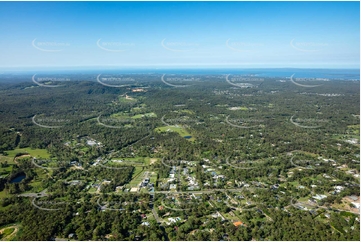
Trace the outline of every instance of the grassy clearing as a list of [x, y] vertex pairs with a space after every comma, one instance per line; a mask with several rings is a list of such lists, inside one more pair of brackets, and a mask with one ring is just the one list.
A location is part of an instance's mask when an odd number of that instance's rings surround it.
[[[345, 134], [336, 134], [332, 135], [332, 138], [338, 141], [342, 141], [344, 142], [351, 139], [355, 139], [360, 140], [360, 137], [359, 130], [350, 132], [352, 134], [343, 135]], [[357, 146], [359, 146], [359, 144], [354, 144]], [[355, 124], [354, 126], [356, 126]]]
[[4, 237], [5, 237], [11, 234], [15, 231], [15, 228], [7, 228], [3, 230], [2, 235]]
[[139, 119], [144, 117], [155, 118], [158, 116], [153, 112], [150, 113], [140, 114], [135, 115], [130, 118], [135, 119]]
[[241, 107], [232, 107], [228, 108], [228, 110], [232, 110], [232, 111], [236, 110], [247, 111], [249, 110], [249, 108], [244, 106], [239, 106]]
[[110, 161], [108, 162], [104, 165], [111, 167], [120, 167], [126, 166], [130, 165], [126, 163], [128, 162], [114, 162]]
[[195, 114], [194, 111], [186, 109], [182, 109], [184, 110], [179, 110], [179, 112], [184, 113], [191, 114]]
[[314, 158], [319, 157], [319, 155], [317, 154], [305, 151], [298, 151], [294, 153], [297, 154], [298, 153], [310, 156]]
[[5, 173], [7, 174], [2, 173], [0, 176], [0, 178], [6, 178], [11, 174], [9, 173]]
[[129, 183], [130, 188], [131, 187], [135, 187], [139, 185], [143, 179], [144, 171], [142, 167], [135, 167], [134, 173], [133, 174], [132, 179]]
[[42, 182], [40, 181], [35, 181], [37, 182], [32, 182], [28, 184], [31, 185], [32, 188], [31, 188], [30, 192], [38, 193], [42, 191], [43, 190], [45, 189], [42, 186]]
[[49, 159], [50, 157], [50, 155], [46, 149], [32, 149], [28, 147], [26, 148], [17, 148], [13, 150], [5, 151], [8, 154], [8, 158], [9, 157], [13, 159], [14, 158], [16, 154], [21, 153], [27, 153], [31, 155], [29, 156], [40, 158]]
[[12, 225], [7, 224], [9, 225], [0, 226], [0, 240], [3, 241], [10, 241], [16, 239], [16, 237], [15, 237], [19, 231], [19, 225], [17, 224], [10, 224]]
[[175, 132], [179, 134], [179, 135], [183, 137], [188, 136], [192, 136], [189, 140], [188, 138], [189, 141], [194, 141], [195, 139], [191, 133], [190, 133], [184, 128], [180, 126], [164, 126], [162, 127], [158, 127], [154, 130], [157, 132]]
[[[128, 158], [114, 157], [116, 158], [112, 158], [111, 162], [108, 162], [108, 164], [111, 164], [116, 166], [119, 165], [132, 165], [137, 166], [138, 164], [144, 166], [149, 165], [150, 163], [151, 158], [147, 157], [138, 157]], [[116, 160], [122, 160], [122, 162], [116, 162]]]
[[9, 166], [0, 168], [0, 177], [2, 175], [6, 175], [7, 177], [7, 174], [11, 173], [12, 169], [12, 167], [10, 164]]
[[306, 197], [302, 197], [297, 200], [301, 202], [306, 202], [311, 198], [308, 196]]
[[0, 163], [7, 162], [7, 164], [16, 164], [13, 162], [13, 158], [12, 158], [8, 156], [6, 156], [0, 155]]
[[88, 147], [83, 147], [79, 149], [82, 151], [87, 152], [91, 149]]
[[16, 163], [14, 162], [12, 157], [0, 155], [0, 163], [4, 163], [3, 164], [7, 163], [8, 166], [6, 167], [0, 167], [0, 178], [4, 178], [8, 176], [11, 172], [13, 167], [11, 166]]
[[29, 184], [31, 187], [30, 193], [31, 192], [37, 193], [40, 192], [46, 188], [42, 187], [42, 180], [46, 179], [46, 178], [48, 175], [46, 170], [42, 169], [36, 169], [35, 171], [37, 174], [33, 180], [32, 181], [31, 180]]
[[8, 237], [14, 233], [15, 229], [16, 228], [10, 227], [12, 228], [8, 228], [0, 230], [1, 231], [0, 234], [0, 239], [2, 240], [6, 240], [4, 239], [8, 240]]
[[12, 204], [8, 205], [5, 207], [0, 206], [0, 211], [9, 211], [7, 210], [11, 209], [12, 205], [10, 205]]
[[346, 134], [348, 135], [342, 134], [334, 134], [332, 137], [335, 139], [339, 140], [343, 140], [355, 138], [358, 139], [360, 138], [359, 135], [355, 134]]
[[132, 97], [128, 97], [128, 98], [121, 96], [119, 98], [119, 102], [128, 103], [136, 102], [138, 100]]
[[149, 158], [149, 162], [151, 162], [149, 164], [151, 165], [155, 163], [160, 159], [156, 158]]
[[114, 113], [109, 116], [112, 118], [126, 119], [130, 119], [129, 115], [127, 113], [119, 112], [118, 113]]
[[236, 216], [234, 211], [233, 213], [234, 215], [233, 215], [230, 213], [222, 213], [222, 216], [223, 214], [225, 218], [231, 221], [239, 221], [240, 219], [237, 215]]
[[347, 128], [351, 130], [353, 134], [360, 135], [360, 124], [355, 124], [357, 125], [350, 125], [346, 126], [349, 127]]
[[130, 110], [133, 112], [140, 112], [145, 108], [143, 107], [135, 107]]
[[7, 198], [5, 197], [10, 197], [7, 193], [7, 191], [3, 190], [4, 191], [0, 191], [0, 199]]
[[87, 191], [90, 193], [95, 193], [97, 190], [97, 188], [93, 187], [92, 187]]
[[138, 119], [146, 117], [157, 117], [157, 116], [154, 112], [139, 114], [137, 114], [133, 116], [131, 116], [132, 114], [121, 112], [117, 113], [114, 113], [110, 115], [111, 118], [115, 118], [128, 120], [133, 119]]
[[151, 172], [150, 179], [150, 183], [154, 183], [155, 185], [157, 178], [157, 172]]

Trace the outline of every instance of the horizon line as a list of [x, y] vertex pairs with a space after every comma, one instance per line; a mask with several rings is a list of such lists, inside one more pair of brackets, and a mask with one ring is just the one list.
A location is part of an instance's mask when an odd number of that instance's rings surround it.
[[[155, 65], [149, 66], [151, 65], [141, 66], [97, 66], [92, 66], [13, 66], [9, 67], [9, 66], [3, 67], [5, 66], [0, 66], [0, 71], [15, 71], [14, 69], [25, 69], [22, 71], [32, 70], [40, 70], [44, 69], [45, 70], [53, 69], [62, 70], [89, 70], [90, 68], [101, 69], [128, 69], [141, 70], [148, 69], [152, 70], [169, 69], [307, 69], [340, 70], [361, 70], [360, 66], [358, 67], [345, 67], [341, 66], [335, 67], [294, 67], [290, 66], [278, 67], [265, 67], [229, 66], [159, 66]], [[23, 70], [16, 70], [21, 71]]]

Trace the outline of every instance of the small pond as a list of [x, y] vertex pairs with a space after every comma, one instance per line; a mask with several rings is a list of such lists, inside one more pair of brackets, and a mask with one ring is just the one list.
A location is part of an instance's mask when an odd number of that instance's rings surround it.
[[22, 181], [22, 180], [26, 178], [26, 175], [25, 174], [21, 174], [15, 177], [11, 180], [10, 179], [10, 183], [18, 183]]

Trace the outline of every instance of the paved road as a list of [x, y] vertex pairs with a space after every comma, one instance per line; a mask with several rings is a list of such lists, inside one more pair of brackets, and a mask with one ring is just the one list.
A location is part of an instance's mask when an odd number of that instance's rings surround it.
[[153, 214], [155, 219], [156, 219], [157, 223], [161, 223], [161, 222], [153, 206], [152, 211]]
[[171, 125], [165, 122], [164, 119], [165, 115], [163, 115], [161, 119], [161, 122], [166, 126], [171, 126]]
[[294, 163], [293, 161], [294, 155], [292, 158], [291, 156], [290, 162], [292, 165], [298, 168], [307, 169], [312, 169], [313, 171], [313, 168], [311, 168], [300, 166]]
[[161, 223], [161, 222], [156, 211], [155, 212], [154, 204], [154, 200], [155, 194], [153, 193], [149, 193], [153, 195], [153, 201], [152, 202], [153, 206], [152, 204], [153, 208], [152, 206], [152, 212], [154, 216], [155, 220], [156, 218], [157, 223]]
[[35, 204], [35, 202], [36, 198], [34, 197], [31, 203], [32, 203], [33, 206], [41, 210], [48, 211], [56, 211], [61, 209], [62, 208], [53, 209], [47, 208], [43, 208]]

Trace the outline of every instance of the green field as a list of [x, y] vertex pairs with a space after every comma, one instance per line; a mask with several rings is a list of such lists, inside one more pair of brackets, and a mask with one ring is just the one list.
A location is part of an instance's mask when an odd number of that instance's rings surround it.
[[6, 151], [5, 151], [8, 155], [8, 157], [14, 158], [16, 154], [21, 153], [27, 153], [31, 155], [33, 157], [42, 158], [46, 159], [50, 158], [50, 155], [46, 149], [40, 149], [22, 148], [17, 148], [17, 149]]
[[0, 235], [0, 239], [4, 239], [8, 237], [10, 235], [15, 231], [15, 228], [5, 228], [7, 229], [3, 229], [2, 233]]
[[48, 153], [46, 149], [39, 149], [21, 148], [23, 149], [18, 148], [17, 149], [6, 151], [5, 151], [8, 155], [6, 156], [0, 155], [0, 163], [7, 162], [8, 165], [11, 165], [9, 166], [1, 168], [0, 169], [0, 177], [5, 177], [9, 174], [11, 173], [12, 168], [11, 164], [12, 165], [15, 164], [14, 159], [15, 155], [19, 153], [26, 153], [30, 154], [30, 156], [34, 157], [43, 158], [47, 159], [50, 158], [50, 154]]
[[158, 127], [154, 130], [157, 132], [175, 132], [179, 134], [179, 135], [183, 137], [186, 136], [191, 136], [193, 137], [187, 140], [191, 141], [194, 141], [195, 139], [186, 129], [180, 126], [164, 126], [162, 127]]
[[9, 167], [4, 167], [0, 168], [0, 178], [4, 178], [8, 176], [10, 174], [12, 170], [12, 166], [7, 166]]
[[153, 112], [149, 113], [141, 114], [137, 114], [137, 115], [130, 117], [133, 119], [137, 119], [145, 117], [157, 117], [157, 115]]
[[6, 156], [0, 155], [0, 163], [5, 162], [6, 160], [7, 164], [15, 164], [13, 161], [13, 157]]
[[[140, 157], [126, 158], [116, 157], [111, 159], [111, 162], [106, 163], [109, 164], [111, 164], [116, 166], [123, 165], [135, 165], [135, 166], [139, 164], [140, 165], [144, 166], [145, 165], [149, 165], [150, 163], [150, 159], [152, 158], [146, 157]], [[121, 160], [124, 162], [116, 162], [113, 160]]]
[[29, 183], [29, 186], [31, 186], [31, 188], [30, 192], [34, 192], [37, 193], [42, 191], [43, 189], [44, 191], [44, 187], [42, 187], [42, 180], [46, 179], [47, 175], [47, 171], [43, 169], [36, 169], [35, 171], [37, 174], [33, 180]]
[[233, 108], [235, 107], [228, 108], [228, 110], [237, 110], [246, 111], [250, 109], [244, 106], [241, 106], [239, 107]]
[[133, 174], [132, 179], [129, 184], [130, 189], [131, 187], [135, 187], [139, 185], [139, 184], [143, 179], [144, 171], [142, 167], [135, 167], [134, 173]]
[[127, 120], [136, 119], [140, 119], [146, 117], [150, 117], [150, 118], [154, 117], [154, 118], [158, 116], [153, 112], [141, 114], [137, 114], [133, 116], [131, 116], [127, 113], [119, 112], [120, 113], [115, 113], [110, 115], [110, 117], [115, 118]]
[[334, 134], [336, 135], [331, 136], [335, 139], [339, 141], [345, 141], [349, 139], [358, 139], [358, 140], [360, 139], [360, 135], [352, 134], [345, 135], [343, 134]]
[[140, 112], [144, 110], [147, 106], [146, 104], [142, 103], [137, 107], [133, 107], [131, 110], [131, 112]]
[[129, 103], [131, 102], [135, 102], [138, 101], [134, 98], [128, 99], [126, 97], [120, 96], [119, 98], [119, 102]]
[[[16, 236], [19, 232], [19, 225], [17, 224], [10, 224], [12, 225], [7, 224], [9, 225], [0, 226], [0, 232], [1, 230], [0, 239], [2, 241], [12, 241], [17, 240]], [[15, 232], [17, 233], [14, 233]]]
[[16, 164], [13, 161], [13, 159], [9, 157], [4, 156], [0, 156], [0, 163], [6, 163], [9, 165], [6, 167], [0, 167], [0, 178], [6, 178], [11, 172], [13, 168], [13, 166], [11, 165]]
[[179, 110], [179, 112], [184, 113], [191, 114], [195, 114], [194, 111], [186, 109], [182, 110]]
[[118, 113], [114, 113], [109, 116], [113, 118], [126, 119], [130, 119], [129, 115], [127, 113], [119, 112]]
[[2, 235], [3, 237], [4, 235], [4, 237], [9, 235], [15, 231], [15, 229], [13, 228], [7, 228], [3, 230]]
[[237, 221], [241, 219], [235, 214], [235, 212], [233, 212], [234, 214], [234, 216], [230, 213], [221, 213], [225, 218], [231, 221]]
[[89, 147], [83, 147], [79, 150], [86, 152], [90, 150]]
[[150, 183], [154, 183], [155, 185], [157, 178], [157, 172], [151, 172], [150, 179]]
[[307, 196], [305, 197], [301, 197], [297, 200], [304, 203], [308, 201], [310, 198], [311, 197]]
[[131, 111], [134, 112], [140, 112], [144, 109], [141, 107], [134, 107], [136, 108], [132, 108]]
[[347, 134], [333, 134], [332, 137], [337, 140], [344, 141], [348, 140], [349, 139], [356, 139], [360, 140], [360, 124], [355, 124], [357, 125], [348, 125], [347, 128]]
[[0, 191], [0, 199], [7, 197], [11, 197], [7, 194], [7, 191], [3, 190], [4, 191]]
[[87, 191], [90, 193], [95, 193], [97, 190], [97, 188], [93, 187], [92, 187]]
[[110, 167], [118, 167], [126, 166], [130, 165], [126, 163], [128, 162], [116, 162], [109, 161], [107, 162], [103, 165]]

